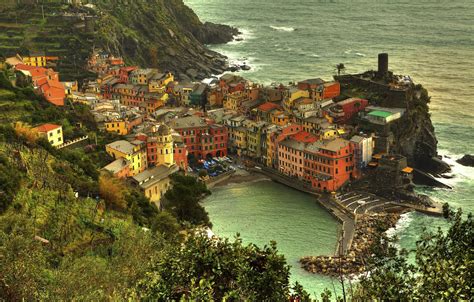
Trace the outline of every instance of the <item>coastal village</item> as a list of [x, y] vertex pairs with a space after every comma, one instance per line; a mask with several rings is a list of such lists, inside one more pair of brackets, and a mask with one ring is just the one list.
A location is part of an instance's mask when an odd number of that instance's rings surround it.
[[[147, 198], [159, 208], [164, 195], [172, 185], [171, 174], [178, 173], [193, 175], [210, 185], [225, 179], [242, 170], [259, 173], [293, 188], [322, 197], [320, 201], [343, 225], [343, 236], [336, 255], [350, 255], [353, 262], [358, 251], [350, 248], [355, 232], [362, 233], [356, 226], [357, 214], [384, 212], [405, 207], [400, 200], [389, 200], [373, 195], [345, 196], [341, 193], [370, 175], [378, 181], [402, 188], [411, 185], [414, 169], [408, 165], [407, 158], [392, 151], [394, 136], [390, 129], [405, 113], [405, 108], [379, 106], [371, 100], [342, 94], [341, 81], [312, 78], [292, 83], [267, 86], [247, 80], [235, 73], [228, 73], [199, 82], [178, 81], [171, 71], [127, 65], [122, 59], [97, 48], [90, 57], [87, 68], [98, 76], [94, 80], [63, 82], [60, 74], [54, 71], [54, 58], [42, 53], [31, 52], [29, 56], [18, 55], [5, 59], [2, 67], [12, 71], [14, 75], [11, 79], [13, 84], [29, 83], [47, 101], [56, 106], [87, 105], [102, 132], [116, 134], [120, 138], [106, 145], [104, 149], [112, 160], [101, 169], [107, 175], [128, 180], [142, 190]], [[374, 78], [386, 78], [388, 74], [388, 54], [380, 54], [378, 70], [369, 74], [351, 75], [355, 80], [382, 86], [395, 94], [404, 93], [413, 83], [409, 77], [393, 77], [390, 83], [375, 82]], [[70, 148], [93, 139], [87, 135], [64, 141], [62, 124], [30, 125], [56, 148]], [[306, 270], [331, 274], [330, 263], [317, 269], [315, 263], [328, 262], [329, 258], [305, 260]]]

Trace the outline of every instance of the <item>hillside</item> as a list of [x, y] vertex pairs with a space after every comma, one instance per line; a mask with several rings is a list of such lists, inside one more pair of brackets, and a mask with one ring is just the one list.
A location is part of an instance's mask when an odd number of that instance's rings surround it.
[[238, 31], [228, 26], [206, 23], [202, 23], [192, 10], [183, 4], [183, 0], [137, 0], [133, 1], [115, 0], [88, 1], [92, 6], [65, 4], [61, 1], [43, 1], [43, 2], [23, 0], [18, 5], [13, 1], [4, 3], [0, 8], [0, 55], [9, 56], [16, 53], [27, 54], [31, 51], [45, 51], [47, 55], [61, 57], [57, 67], [65, 80], [88, 77], [84, 67], [87, 58], [94, 48], [101, 48], [112, 54], [123, 56], [128, 64], [146, 67], [158, 67], [164, 70], [172, 70], [182, 77], [203, 77], [212, 73], [220, 73], [226, 68], [225, 57], [207, 49], [204, 44], [221, 43], [229, 42]]

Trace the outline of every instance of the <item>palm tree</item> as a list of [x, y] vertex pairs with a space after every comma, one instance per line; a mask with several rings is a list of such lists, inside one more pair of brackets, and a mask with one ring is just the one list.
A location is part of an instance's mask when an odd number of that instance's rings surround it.
[[337, 70], [339, 76], [341, 72], [345, 70], [345, 65], [342, 63], [340, 63], [336, 65], [336, 68]]

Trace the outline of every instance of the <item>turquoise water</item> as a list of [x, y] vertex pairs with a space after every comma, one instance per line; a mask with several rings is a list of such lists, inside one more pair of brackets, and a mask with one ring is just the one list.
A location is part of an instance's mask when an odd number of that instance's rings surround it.
[[[358, 72], [377, 68], [377, 53], [389, 52], [390, 69], [399, 74], [410, 74], [415, 81], [424, 85], [432, 97], [430, 108], [439, 143], [439, 153], [450, 157], [447, 161], [452, 164], [456, 178], [444, 181], [453, 186], [453, 190], [419, 188], [421, 192], [428, 194], [437, 201], [448, 202], [453, 206], [463, 208], [465, 212], [474, 212], [474, 168], [461, 167], [453, 161], [467, 153], [474, 154], [474, 80], [474, 0], [438, 1], [372, 0], [275, 0], [271, 1], [253, 0], [184, 0], [187, 4], [195, 10], [202, 20], [233, 25], [242, 31], [244, 40], [211, 47], [215, 50], [225, 54], [232, 60], [246, 61], [254, 69], [242, 73], [246, 78], [265, 83], [294, 81], [312, 77], [319, 77], [330, 80], [335, 71], [334, 65], [344, 63], [349, 73]], [[412, 213], [402, 219], [397, 230], [401, 247], [412, 247], [424, 228], [431, 230], [444, 225], [440, 219]], [[281, 239], [280, 246], [287, 240], [292, 240], [295, 233], [304, 233], [310, 228], [290, 223], [302, 218], [292, 216], [290, 212], [273, 211], [263, 213], [287, 221], [281, 231], [289, 236]], [[214, 223], [217, 234], [226, 227], [225, 220], [229, 212], [219, 208], [209, 208], [211, 218], [217, 219]], [[239, 231], [246, 240], [257, 240], [258, 233], [251, 229], [243, 232], [246, 223], [242, 219], [226, 235]], [[335, 226], [320, 219], [320, 212], [308, 211], [304, 214], [315, 220], [321, 228], [335, 235], [337, 231]], [[252, 194], [245, 200], [258, 204], [262, 199], [276, 197], [271, 189], [264, 194]], [[226, 188], [223, 192], [212, 197], [226, 199]], [[289, 259], [294, 251], [282, 250]], [[295, 275], [295, 279], [308, 277]], [[264, 240], [260, 239], [257, 243], [263, 244]], [[300, 248], [295, 244], [294, 249]]]
[[213, 194], [204, 201], [204, 205], [214, 226], [212, 232], [221, 237], [233, 238], [239, 232], [244, 243], [254, 243], [259, 246], [263, 246], [273, 240], [277, 242], [279, 251], [285, 255], [288, 263], [291, 267], [291, 282], [298, 281], [310, 292], [319, 292], [325, 288], [333, 289], [333, 284], [330, 278], [313, 275], [301, 269], [298, 261], [301, 257], [311, 255], [333, 255], [336, 248], [339, 225], [335, 219], [319, 206], [313, 196], [286, 187], [268, 180], [243, 184], [233, 184], [213, 190]]

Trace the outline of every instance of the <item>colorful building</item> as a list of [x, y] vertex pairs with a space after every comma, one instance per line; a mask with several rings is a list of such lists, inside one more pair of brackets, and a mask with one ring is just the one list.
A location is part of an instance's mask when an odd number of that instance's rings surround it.
[[366, 167], [372, 161], [372, 157], [374, 149], [374, 141], [372, 136], [364, 136], [356, 135], [351, 138], [350, 142], [353, 146], [354, 154], [354, 159], [355, 167], [360, 170]]
[[146, 145], [143, 141], [137, 140], [130, 142], [124, 140], [120, 140], [106, 145], [106, 152], [115, 159], [121, 159], [119, 158], [127, 159], [130, 163], [130, 176], [136, 175], [144, 171], [147, 167], [147, 162]]
[[354, 164], [353, 146], [349, 141], [339, 138], [332, 140], [322, 140], [307, 145], [304, 152], [304, 167], [305, 171], [304, 176], [305, 181], [311, 184], [313, 188], [319, 191], [335, 191], [350, 181], [355, 169]]
[[293, 108], [294, 104], [294, 103], [297, 99], [304, 98], [309, 98], [310, 94], [308, 90], [303, 90], [299, 89], [296, 87], [291, 87], [288, 91], [284, 101], [284, 104], [287, 109]]
[[114, 176], [118, 178], [127, 178], [130, 174], [131, 176], [130, 169], [130, 161], [124, 158], [119, 158], [101, 169], [109, 172]]
[[39, 126], [34, 128], [34, 129], [38, 134], [39, 136], [44, 137], [45, 137], [52, 146], [56, 147], [61, 145], [64, 143], [62, 126], [53, 124], [44, 124]]
[[244, 102], [248, 101], [248, 97], [244, 92], [240, 91], [236, 91], [226, 95], [223, 104], [224, 108], [229, 110], [238, 111], [241, 107]]
[[322, 99], [330, 99], [338, 97], [340, 94], [340, 83], [335, 81], [333, 82], [327, 82], [323, 84], [323, 88]]
[[332, 119], [334, 123], [346, 123], [356, 114], [360, 111], [364, 110], [368, 105], [368, 100], [364, 99], [356, 98], [350, 98], [337, 103], [324, 109], [324, 113]]
[[30, 55], [28, 56], [24, 56], [23, 55], [22, 60], [26, 65], [36, 67], [45, 67], [47, 63], [47, 61], [46, 56], [44, 52], [30, 52]]
[[161, 208], [161, 204], [160, 202], [164, 195], [171, 187], [171, 182], [170, 175], [178, 171], [179, 170], [176, 165], [168, 166], [164, 165], [160, 165], [160, 166], [149, 168], [142, 172], [134, 176], [133, 176], [132, 180], [143, 192], [146, 197], [152, 202], [156, 204], [158, 208]]

